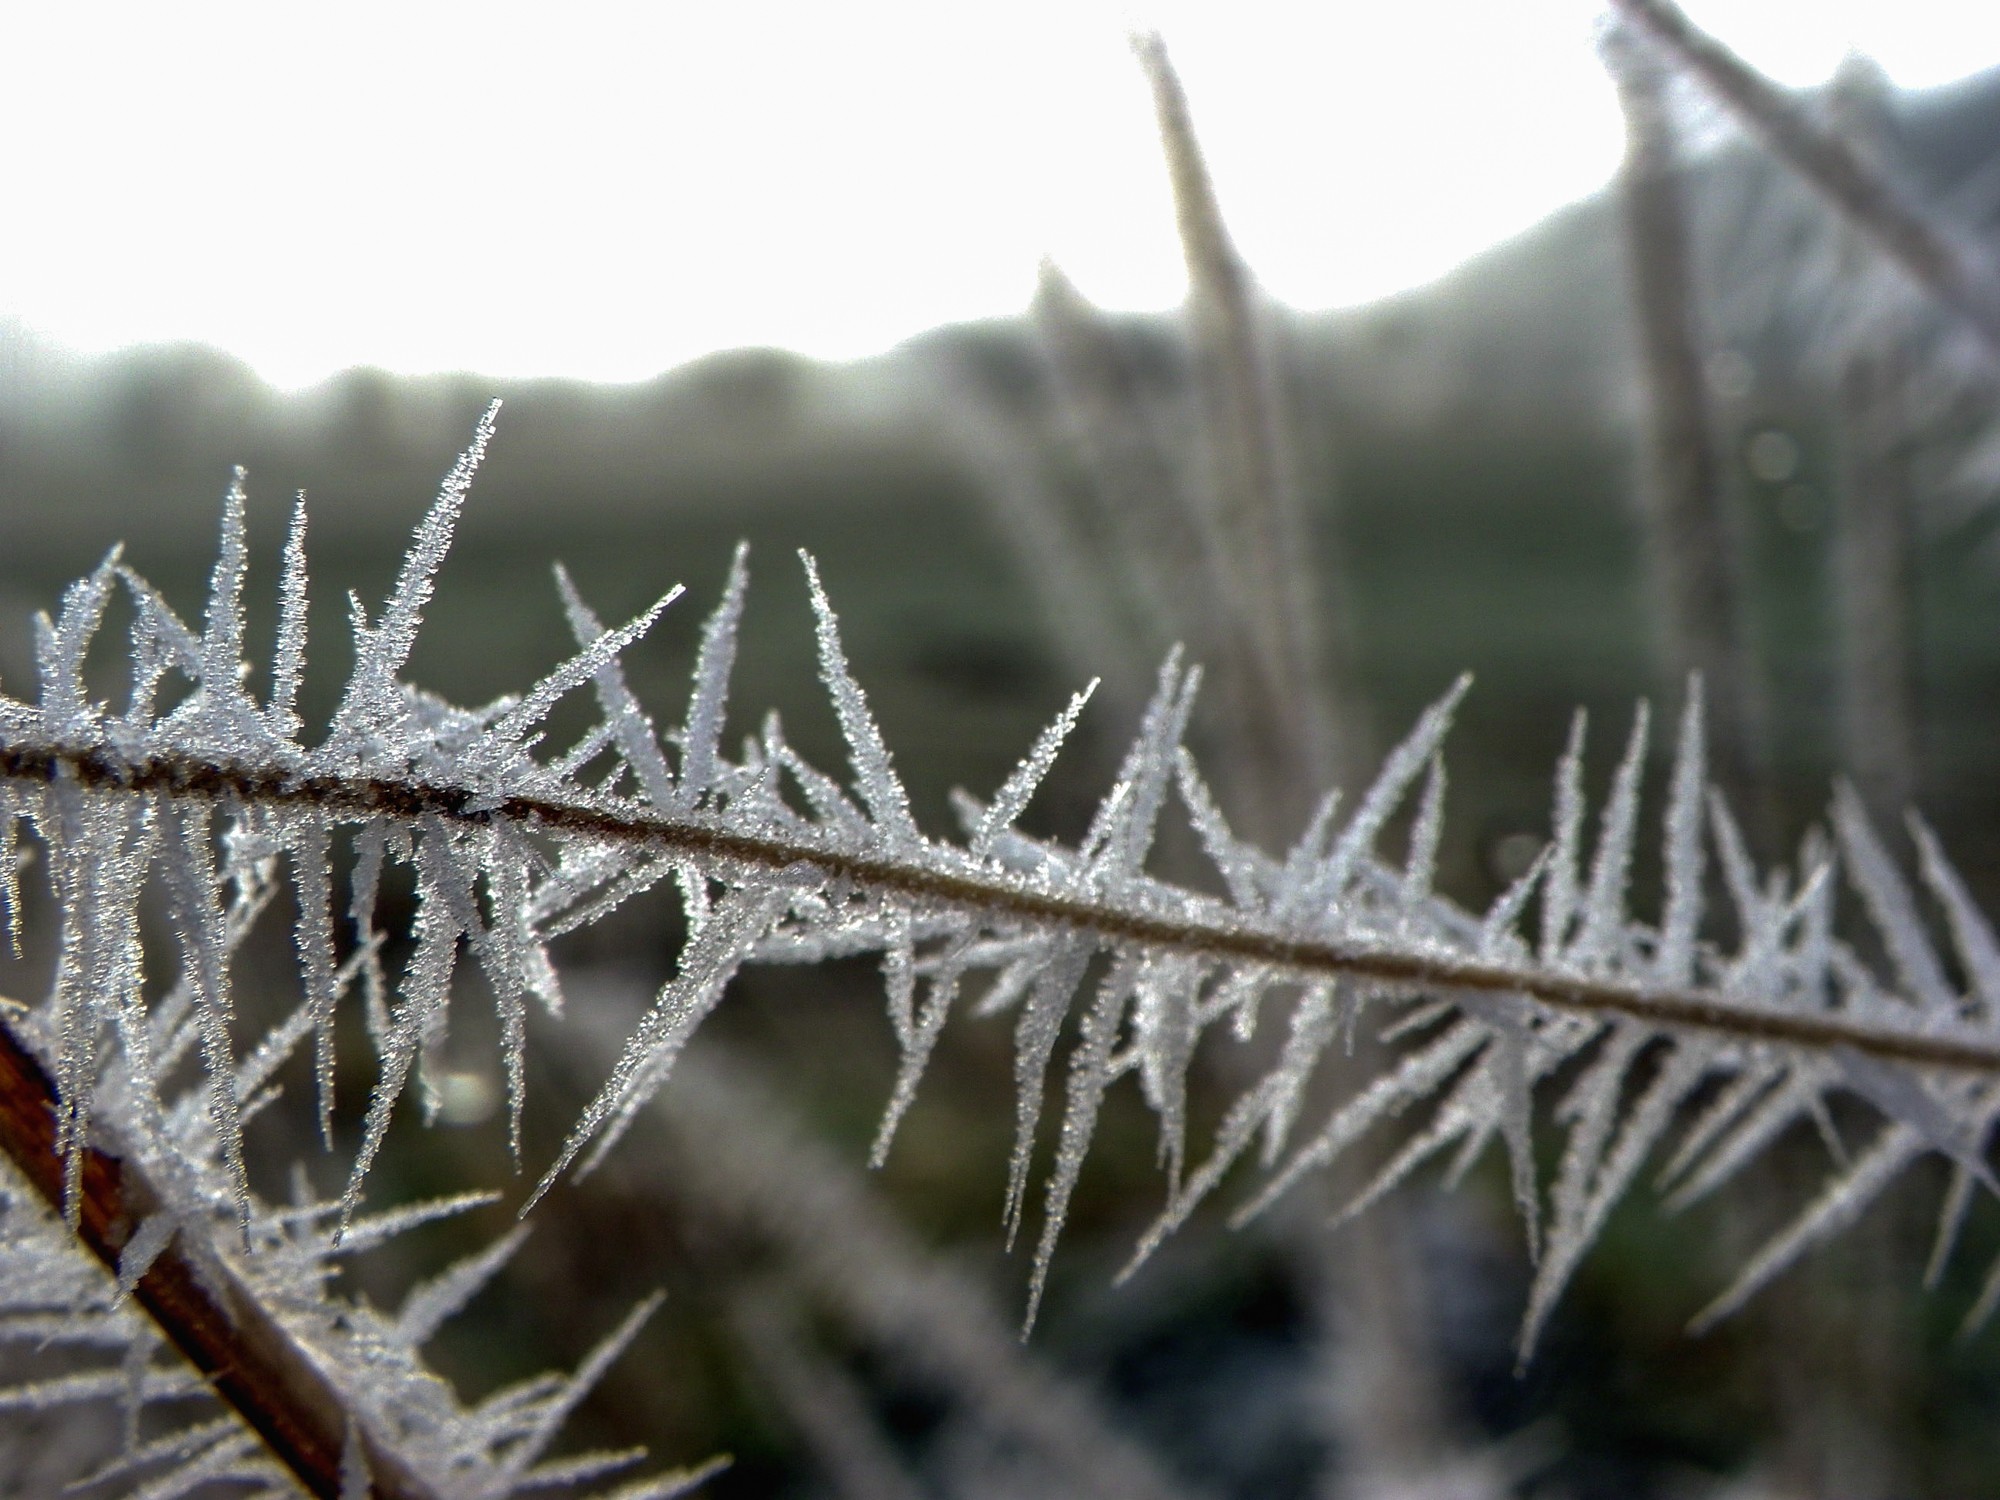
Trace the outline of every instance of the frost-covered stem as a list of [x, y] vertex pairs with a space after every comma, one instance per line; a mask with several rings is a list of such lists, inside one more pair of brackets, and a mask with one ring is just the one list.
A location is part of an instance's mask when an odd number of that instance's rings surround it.
[[1638, 985], [1547, 966], [1461, 957], [1426, 946], [1357, 943], [1298, 937], [1243, 919], [1185, 917], [1142, 905], [1065, 894], [1009, 874], [944, 849], [905, 857], [855, 853], [834, 843], [781, 838], [721, 826], [526, 796], [479, 802], [466, 789], [403, 781], [328, 776], [301, 778], [277, 767], [221, 765], [167, 754], [131, 761], [104, 750], [19, 743], [0, 747], [0, 776], [47, 780], [65, 765], [82, 784], [275, 806], [313, 806], [343, 818], [494, 820], [685, 855], [693, 859], [782, 871], [799, 866], [864, 889], [929, 900], [1043, 930], [1069, 928], [1106, 942], [1261, 965], [1301, 976], [1344, 978], [1404, 989], [1525, 997], [1547, 1008], [1575, 1014], [1628, 1017], [1652, 1026], [1823, 1051], [1844, 1048], [1878, 1059], [1980, 1074], [2000, 1074], [2000, 1045], [1913, 1024], [1909, 1029], [1873, 1025], [1838, 1014], [1759, 1008], [1712, 988]]
[[1612, 0], [1617, 10], [1663, 44], [1676, 61], [1763, 138], [1776, 155], [1851, 218], [1876, 244], [1974, 329], [1990, 348], [2000, 353], [2000, 277], [1982, 255], [1915, 204], [1894, 177], [1837, 133], [1820, 124], [1796, 98], [1746, 64], [1718, 40], [1699, 29], [1672, 0]]
[[1726, 505], [1726, 480], [1719, 442], [1709, 405], [1693, 281], [1693, 250], [1664, 75], [1648, 47], [1627, 31], [1613, 31], [1602, 52], [1618, 91], [1627, 126], [1627, 152], [1620, 189], [1628, 277], [1650, 427], [1642, 506], [1662, 640], [1662, 676], [1671, 683], [1698, 673], [1709, 689], [1713, 756], [1737, 806], [1760, 807], [1755, 793], [1760, 710], [1745, 636], [1739, 548]]
[[[134, 1289], [133, 1298], [220, 1398], [255, 1432], [309, 1493], [324, 1500], [351, 1500], [342, 1485], [342, 1459], [351, 1429], [359, 1432], [372, 1482], [363, 1492], [377, 1500], [434, 1500], [435, 1491], [372, 1440], [347, 1411], [337, 1391], [222, 1256], [190, 1244], [185, 1228], [153, 1261]], [[62, 1212], [66, 1163], [55, 1136], [59, 1108], [53, 1083], [35, 1055], [4, 1021], [0, 1021], [0, 1148], [55, 1211]], [[83, 1243], [113, 1276], [117, 1275], [121, 1250], [160, 1197], [137, 1164], [89, 1146], [82, 1148], [77, 1231]]]

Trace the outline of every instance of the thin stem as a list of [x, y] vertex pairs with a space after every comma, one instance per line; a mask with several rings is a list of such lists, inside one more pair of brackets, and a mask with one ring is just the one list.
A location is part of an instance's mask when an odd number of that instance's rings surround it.
[[[1833, 545], [1842, 760], [1875, 815], [1892, 820], [1914, 802], [1918, 778], [1918, 711], [1913, 644], [1917, 624], [1918, 570], [1914, 493], [1917, 441], [1913, 408], [1916, 343], [1907, 301], [1896, 300], [1874, 319], [1863, 319], [1859, 307], [1844, 308], [1851, 330], [1840, 347], [1836, 386], [1839, 472], [1834, 487]], [[1849, 132], [1886, 160], [1895, 160], [1899, 147], [1882, 77], [1868, 68], [1849, 68], [1837, 77], [1835, 105]], [[1867, 287], [1858, 234], [1848, 231], [1841, 241], [1844, 288]]]
[[1616, 8], [1663, 44], [1674, 59], [1763, 138], [1772, 151], [1844, 212], [1886, 253], [1975, 329], [1991, 349], [2000, 354], [2000, 276], [1981, 254], [1915, 204], [1893, 176], [1836, 132], [1819, 123], [1791, 94], [1747, 65], [1717, 39], [1699, 29], [1672, 0], [1612, 0]]
[[1842, 470], [1834, 489], [1834, 556], [1842, 759], [1876, 815], [1893, 818], [1913, 803], [1917, 779], [1916, 723], [1917, 711], [1912, 644], [1916, 622], [1916, 542], [1909, 504], [1908, 433], [1903, 421], [1910, 372], [1900, 350], [1852, 350], [1839, 383]]
[[1177, 447], [1186, 433], [1162, 420], [1159, 390], [1152, 389], [1106, 316], [1088, 302], [1053, 263], [1045, 262], [1031, 311], [1049, 367], [1060, 414], [1088, 469], [1090, 482], [1085, 488], [1106, 533], [1085, 557], [1097, 570], [1116, 569], [1144, 621], [1149, 656], [1180, 638], [1205, 657], [1198, 631], [1225, 618], [1214, 592], [1219, 581], [1206, 569], [1197, 498], [1187, 491], [1187, 469]]
[[[222, 1256], [195, 1251], [184, 1228], [137, 1281], [133, 1298], [172, 1343], [310, 1494], [323, 1500], [342, 1500], [342, 1458], [352, 1420], [338, 1392]], [[0, 1021], [0, 1148], [55, 1212], [62, 1212], [66, 1163], [56, 1141], [57, 1097], [44, 1067], [4, 1021]], [[137, 1164], [88, 1146], [82, 1148], [77, 1230], [81, 1242], [115, 1277], [124, 1245], [161, 1197]], [[366, 1493], [378, 1500], [434, 1500], [435, 1492], [357, 1424], [372, 1482]]]
[[1617, 87], [1627, 126], [1627, 152], [1620, 183], [1624, 246], [1638, 349], [1648, 398], [1649, 460], [1641, 488], [1650, 543], [1646, 551], [1660, 617], [1660, 654], [1664, 681], [1678, 684], [1697, 672], [1709, 688], [1712, 746], [1720, 779], [1736, 805], [1757, 808], [1768, 823], [1768, 797], [1762, 784], [1764, 715], [1745, 627], [1740, 536], [1730, 513], [1721, 443], [1710, 407], [1694, 282], [1694, 253], [1665, 73], [1648, 48], [1622, 27], [1607, 36], [1602, 55]]
[[1340, 779], [1353, 755], [1336, 743], [1330, 693], [1345, 716], [1355, 713], [1341, 633], [1323, 629], [1286, 401], [1268, 308], [1226, 228], [1181, 82], [1158, 35], [1136, 36], [1133, 47], [1151, 85], [1187, 269], [1196, 384], [1215, 485], [1202, 512], [1204, 545], [1236, 627], [1224, 641], [1230, 686], [1244, 710], [1242, 782], [1261, 805], [1249, 810], [1262, 825], [1285, 826], [1306, 810], [1286, 803], [1302, 789]]
[[730, 830], [714, 824], [527, 796], [504, 797], [419, 782], [329, 776], [301, 777], [280, 768], [214, 764], [168, 753], [130, 761], [106, 749], [19, 744], [0, 747], [0, 776], [45, 780], [65, 772], [87, 786], [276, 806], [313, 806], [340, 818], [413, 820], [428, 816], [483, 824], [495, 819], [711, 861], [779, 870], [801, 866], [865, 889], [934, 901], [1042, 928], [1066, 927], [1106, 941], [1258, 964], [1304, 976], [1342, 977], [1415, 989], [1519, 995], [1549, 1008], [1580, 1014], [1625, 1016], [1651, 1025], [1826, 1051], [1843, 1048], [1876, 1058], [1968, 1072], [2000, 1074], [2000, 1044], [1930, 1031], [1873, 1025], [1838, 1015], [1753, 1008], [1716, 990], [1651, 986], [1409, 948], [1294, 937], [1217, 906], [1214, 919], [1057, 893], [944, 848], [952, 863], [854, 853], [833, 843]]

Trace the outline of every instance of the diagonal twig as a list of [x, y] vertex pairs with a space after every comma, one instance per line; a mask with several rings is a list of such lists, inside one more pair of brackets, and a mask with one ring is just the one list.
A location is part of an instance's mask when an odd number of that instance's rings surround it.
[[[307, 1492], [321, 1500], [350, 1500], [342, 1485], [343, 1456], [351, 1424], [358, 1432], [372, 1482], [365, 1492], [373, 1500], [435, 1500], [437, 1492], [352, 1420], [336, 1389], [224, 1259], [195, 1249], [183, 1229], [136, 1282], [133, 1298], [221, 1399], [256, 1432]], [[5, 1020], [0, 1018], [0, 1149], [54, 1210], [62, 1213], [66, 1163], [55, 1134], [59, 1108], [53, 1083], [40, 1062]], [[116, 1277], [121, 1252], [146, 1214], [159, 1206], [161, 1197], [138, 1164], [86, 1145], [82, 1150], [77, 1229], [82, 1244]]]
[[1893, 176], [1837, 132], [1816, 121], [1795, 97], [1748, 65], [1714, 37], [1698, 28], [1673, 0], [1611, 0], [1616, 9], [1658, 41], [1675, 61], [1760, 135], [1776, 155], [1847, 214], [1869, 238], [1973, 328], [1996, 354], [2000, 354], [2000, 273], [1969, 244], [1915, 203]]

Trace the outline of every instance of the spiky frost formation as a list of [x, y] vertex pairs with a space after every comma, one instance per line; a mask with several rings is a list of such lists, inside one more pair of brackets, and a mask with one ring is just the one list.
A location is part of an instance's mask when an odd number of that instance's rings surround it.
[[[352, 1215], [393, 1109], [442, 1048], [461, 939], [500, 1006], [510, 1113], [520, 1116], [525, 997], [561, 1007], [549, 943], [656, 884], [679, 892], [689, 933], [677, 967], [538, 1188], [615, 1143], [744, 963], [880, 953], [901, 1066], [876, 1153], [884, 1152], [952, 1008], [1015, 1015], [1016, 1137], [1005, 1200], [1010, 1233], [1022, 1226], [1041, 1142], [1050, 1069], [1074, 1028], [1032, 1274], [1031, 1316], [1107, 1091], [1129, 1073], [1158, 1117], [1169, 1199], [1142, 1258], [1253, 1149], [1275, 1172], [1247, 1214], [1415, 1104], [1431, 1108], [1355, 1202], [1355, 1212], [1440, 1154], [1460, 1173], [1493, 1142], [1504, 1147], [1540, 1266], [1522, 1337], [1531, 1344], [1609, 1211], [1662, 1152], [1678, 1202], [1702, 1197], [1840, 1094], [1882, 1118], [1876, 1142], [1832, 1167], [1824, 1192], [1743, 1269], [1716, 1309], [1733, 1307], [1855, 1214], [1911, 1160], [1938, 1151], [1962, 1174], [1946, 1228], [1991, 1180], [1982, 1153], [2000, 1089], [1995, 942], [1934, 840], [1919, 831], [1922, 879], [1942, 908], [1955, 957], [1942, 961], [1905, 880], [1850, 796], [1793, 873], [1755, 870], [1726, 808], [1707, 792], [1699, 691], [1684, 706], [1659, 842], [1641, 833], [1648, 720], [1638, 713], [1592, 839], [1586, 838], [1581, 720], [1558, 767], [1550, 847], [1487, 913], [1464, 912], [1434, 889], [1444, 815], [1443, 743], [1463, 682], [1425, 713], [1358, 798], [1329, 797], [1282, 858], [1238, 840], [1183, 746], [1199, 674], [1170, 656], [1126, 761], [1078, 846], [1059, 846], [1014, 829], [1081, 705], [1060, 716], [988, 807], [966, 799], [967, 844], [924, 835], [841, 645], [837, 618], [807, 560], [822, 674], [849, 746], [856, 792], [804, 762], [772, 717], [732, 761], [721, 739], [746, 574], [740, 553], [703, 643], [685, 721], [663, 737], [629, 693], [619, 659], [667, 604], [607, 632], [566, 575], [557, 580], [579, 651], [518, 699], [460, 710], [400, 679], [489, 420], [422, 525], [391, 595], [372, 617], [355, 605], [356, 663], [327, 736], [307, 744], [294, 715], [304, 585], [294, 526], [273, 701], [253, 701], [239, 660], [242, 504], [232, 497], [204, 631], [192, 632], [114, 554], [42, 624], [40, 701], [0, 700], [0, 829], [24, 820], [49, 849], [65, 925], [44, 1026], [59, 1039], [66, 1142], [82, 1141], [107, 1060], [143, 1079], [160, 1003], [143, 995], [135, 913], [141, 887], [157, 876], [184, 924], [178, 1008], [210, 1077], [201, 1109], [245, 1211], [240, 1136], [245, 1097], [228, 1054], [231, 934], [289, 870], [301, 896], [302, 1024], [327, 1048], [336, 973], [358, 975], [378, 1054], [378, 1076], [341, 1215]], [[1202, 1048], [1246, 1041], [1261, 1023], [1285, 1027], [1275, 1062], [1231, 1106], [1206, 1148], [1187, 1142], [1187, 1072]], [[87, 699], [80, 665], [117, 587], [135, 600], [133, 693], [122, 713]], [[1322, 1063], [1366, 1025], [1402, 1039], [1380, 1074], [1315, 1122], [1302, 1119]], [[417, 886], [415, 945], [391, 993], [375, 952], [374, 895], [387, 861], [410, 866]], [[1190, 820], [1228, 895], [1199, 894], [1151, 875], [1148, 853], [1172, 802]], [[1878, 974], [1834, 934], [1833, 900], [1842, 868], [1892, 965]], [[1532, 1138], [1532, 1095], [1559, 1078], [1562, 1149], [1552, 1184], [1539, 1180]], [[562, 696], [588, 687], [601, 716], [575, 745], [546, 745], [543, 717]], [[1629, 910], [1630, 872], [1659, 850], [1665, 909], [1650, 922]], [[1702, 933], [1711, 851], [1730, 896], [1732, 945]], [[346, 828], [357, 856], [343, 909], [325, 876], [331, 838]], [[1412, 831], [1398, 857], [1382, 836], [1413, 797]], [[192, 684], [173, 709], [157, 707], [167, 672]]]
[[[641, 1304], [571, 1376], [545, 1376], [468, 1406], [424, 1364], [423, 1346], [500, 1271], [524, 1238], [525, 1226], [418, 1286], [388, 1312], [332, 1290], [346, 1261], [420, 1225], [492, 1201], [482, 1193], [414, 1205], [343, 1224], [339, 1201], [314, 1201], [300, 1185], [287, 1205], [244, 1196], [208, 1122], [205, 1089], [164, 1095], [113, 1059], [101, 1076], [97, 1115], [77, 1198], [80, 1232], [64, 1222], [45, 1197], [63, 1174], [46, 1124], [43, 1154], [23, 1153], [24, 1133], [10, 1117], [5, 1131], [9, 1153], [30, 1155], [24, 1164], [0, 1158], [0, 1414], [39, 1414], [40, 1483], [71, 1447], [62, 1484], [79, 1495], [159, 1497], [215, 1493], [338, 1493], [412, 1500], [484, 1500], [607, 1479], [633, 1467], [643, 1452], [547, 1459], [556, 1432], [657, 1303]], [[57, 1047], [30, 1016], [11, 1015], [1, 1041], [7, 1110], [18, 1109], [49, 1081], [33, 1058]], [[232, 1070], [230, 1082], [246, 1101], [266, 1098], [272, 1073], [311, 1030], [310, 1002]], [[189, 1006], [162, 1005], [143, 1024], [163, 1069], [191, 1045]], [[699, 1475], [661, 1476], [620, 1494], [681, 1494]], [[25, 1481], [0, 1463], [0, 1490]]]

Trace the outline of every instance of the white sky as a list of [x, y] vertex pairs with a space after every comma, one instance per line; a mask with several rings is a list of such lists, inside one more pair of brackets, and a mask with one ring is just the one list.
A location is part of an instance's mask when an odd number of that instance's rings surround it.
[[[1184, 283], [1147, 95], [1123, 40], [1135, 23], [1161, 27], [1185, 81], [1236, 239], [1267, 288], [1299, 308], [1348, 305], [1420, 283], [1604, 182], [1619, 154], [1618, 116], [1593, 48], [1596, 0], [1233, 0], [1231, 4], [1018, 0], [1003, 7], [945, 3], [444, 5], [0, 4], [0, 315], [85, 352], [185, 337], [228, 348], [280, 386], [306, 385], [348, 365], [636, 380], [715, 348], [766, 342], [833, 359], [871, 353], [938, 322], [1019, 311], [1047, 254], [1097, 302], [1126, 309], [1175, 303]], [[1760, 67], [1793, 85], [1822, 80], [1849, 48], [1869, 53], [1906, 87], [1941, 83], [2000, 61], [2000, 7], [1989, 0], [1693, 0], [1691, 12]]]

